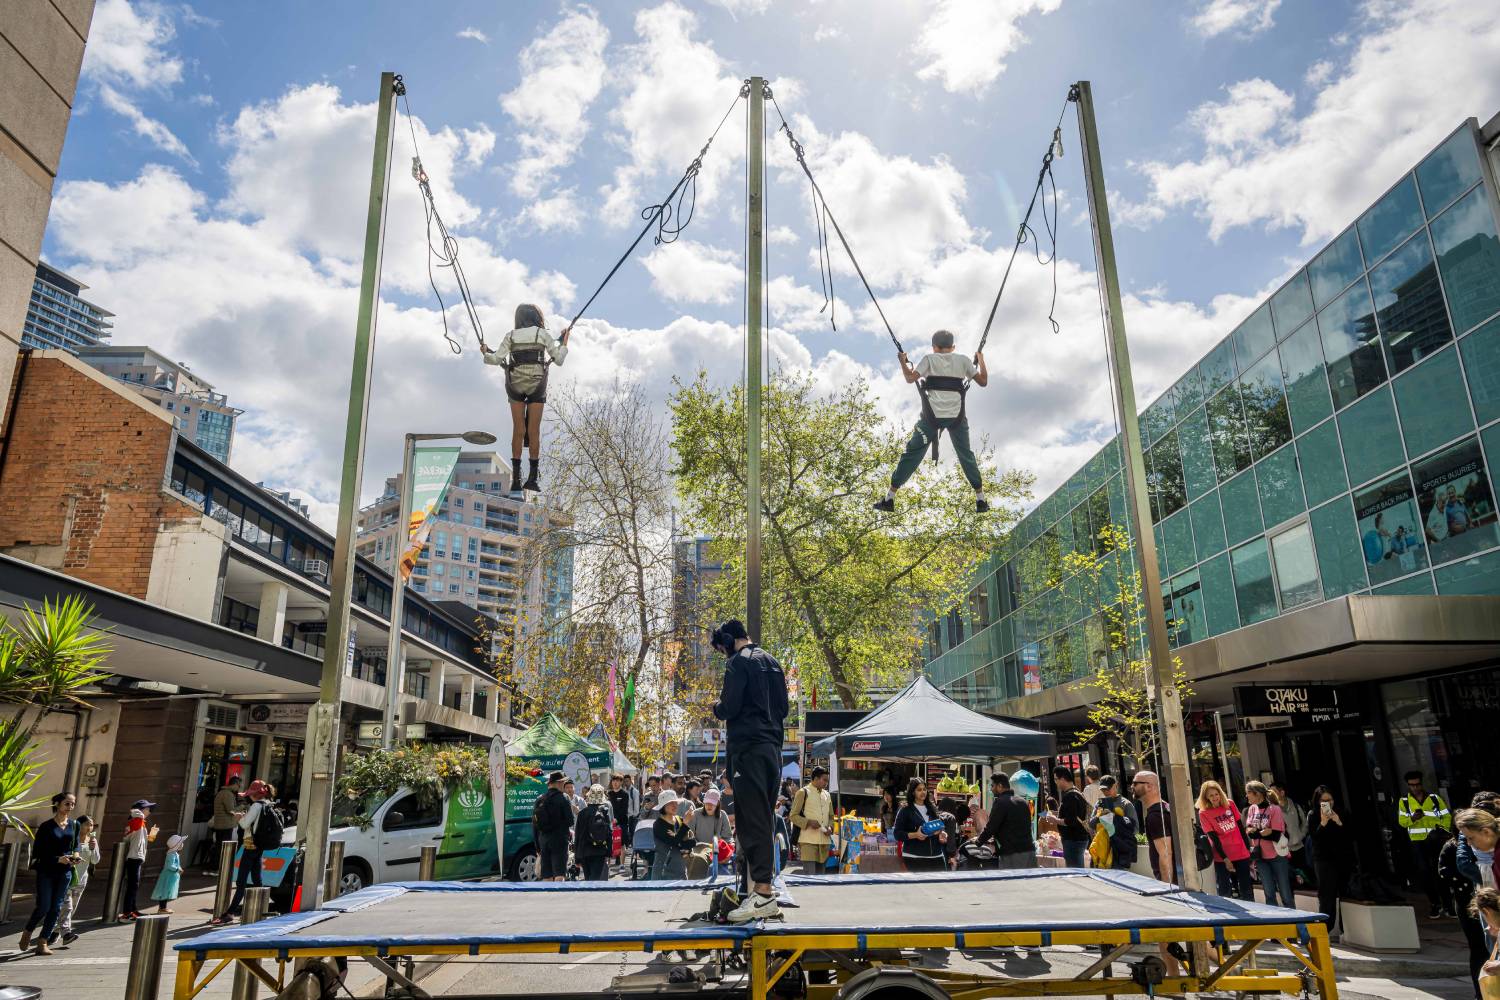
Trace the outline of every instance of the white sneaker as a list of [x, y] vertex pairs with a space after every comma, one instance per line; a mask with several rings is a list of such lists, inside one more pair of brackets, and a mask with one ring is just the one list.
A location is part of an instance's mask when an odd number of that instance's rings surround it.
[[738, 907], [728, 914], [727, 919], [730, 923], [739, 924], [759, 919], [766, 919], [780, 915], [779, 904], [774, 896], [765, 896], [756, 891], [745, 897]]

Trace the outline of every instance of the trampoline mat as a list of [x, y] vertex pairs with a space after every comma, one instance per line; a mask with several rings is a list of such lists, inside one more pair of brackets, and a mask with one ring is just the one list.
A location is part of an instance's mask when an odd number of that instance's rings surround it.
[[1018, 872], [787, 878], [782, 919], [738, 927], [712, 925], [691, 918], [707, 909], [709, 892], [703, 883], [400, 883], [374, 886], [334, 902], [329, 909], [303, 914], [289, 914], [256, 924], [217, 931], [176, 945], [179, 950], [303, 948], [357, 944], [394, 947], [436, 943], [453, 944], [653, 942], [811, 933], [1038, 931], [1314, 923], [1322, 918], [1315, 914], [1185, 892], [1149, 879], [1120, 872], [1035, 870]]

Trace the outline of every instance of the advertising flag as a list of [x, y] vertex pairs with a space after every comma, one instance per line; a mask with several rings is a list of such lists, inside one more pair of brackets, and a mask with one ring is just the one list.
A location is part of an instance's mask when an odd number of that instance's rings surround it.
[[442, 498], [451, 481], [460, 453], [457, 447], [419, 448], [414, 451], [412, 483], [402, 483], [402, 488], [411, 490], [410, 515], [406, 547], [400, 559], [399, 568], [403, 581], [408, 581], [430, 533], [434, 513], [441, 504]]
[[612, 658], [608, 664], [607, 691], [605, 705], [606, 717], [612, 722], [616, 719], [617, 682], [617, 661]]

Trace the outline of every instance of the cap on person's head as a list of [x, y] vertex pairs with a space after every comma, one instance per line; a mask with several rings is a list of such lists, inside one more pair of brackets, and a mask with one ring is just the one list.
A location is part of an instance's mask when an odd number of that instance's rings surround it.
[[553, 771], [548, 775], [547, 783], [549, 786], [555, 784], [565, 781], [567, 777], [565, 773], [561, 771]]
[[946, 349], [953, 348], [956, 342], [954, 334], [946, 330], [937, 330], [932, 335], [931, 342], [933, 347], [937, 349]]
[[678, 803], [681, 801], [674, 790], [668, 788], [662, 792], [657, 802], [658, 811], [664, 811], [666, 806]]
[[142, 798], [134, 802], [131, 808], [138, 810], [146, 810], [155, 808], [157, 804], [149, 800]]
[[1116, 778], [1112, 775], [1103, 775], [1097, 780], [1101, 788], [1114, 788], [1117, 784]]
[[270, 793], [270, 786], [262, 780], [257, 779], [251, 782], [247, 791], [252, 795], [268, 796]]
[[710, 788], [704, 795], [703, 800], [706, 805], [716, 805], [720, 803], [721, 798], [721, 794], [718, 789]]
[[826, 776], [830, 773], [827, 768], [821, 765], [816, 765], [810, 771], [809, 775], [809, 780], [816, 780], [817, 778]]
[[586, 794], [586, 801], [590, 804], [598, 805], [607, 801], [607, 793], [604, 787], [596, 783], [589, 788]]

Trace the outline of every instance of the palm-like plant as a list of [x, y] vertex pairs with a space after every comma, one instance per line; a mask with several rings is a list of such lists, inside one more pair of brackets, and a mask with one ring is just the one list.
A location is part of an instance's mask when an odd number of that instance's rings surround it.
[[103, 665], [111, 647], [93, 626], [94, 609], [75, 595], [57, 602], [45, 601], [41, 611], [25, 608], [19, 619], [0, 626], [0, 704], [18, 705], [13, 716], [0, 720], [0, 829], [11, 825], [30, 832], [16, 814], [40, 804], [46, 797], [28, 797], [40, 777], [43, 759], [32, 739], [48, 713], [66, 706], [87, 706], [81, 691], [109, 676]]

